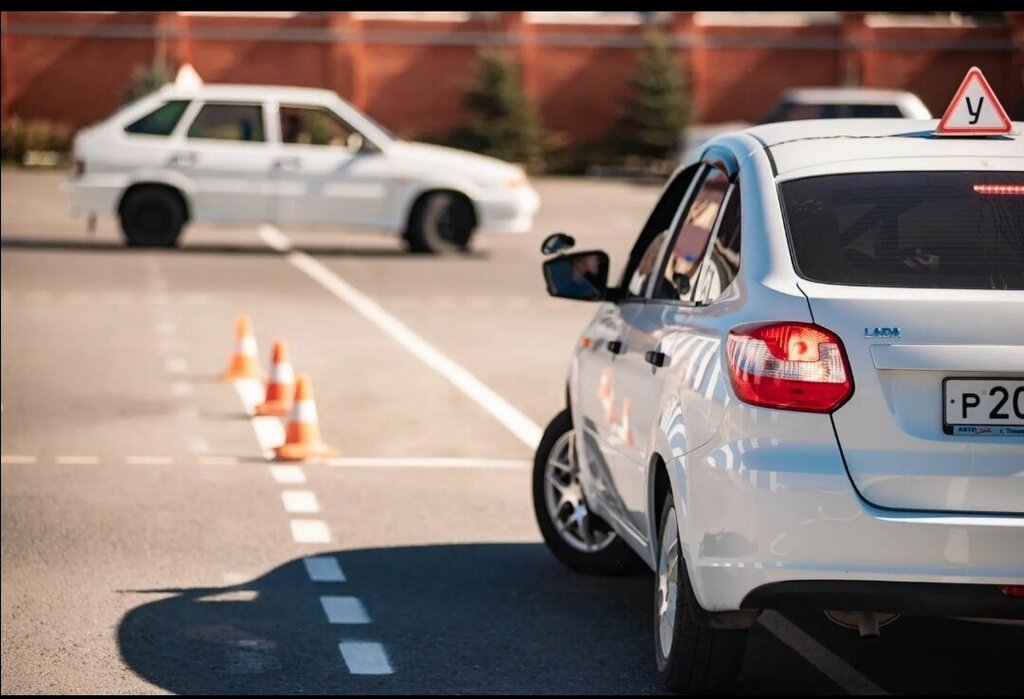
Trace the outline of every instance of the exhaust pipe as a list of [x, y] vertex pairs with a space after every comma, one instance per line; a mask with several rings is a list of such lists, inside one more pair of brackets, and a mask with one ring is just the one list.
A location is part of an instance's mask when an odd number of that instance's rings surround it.
[[853, 611], [825, 610], [824, 612], [827, 618], [834, 623], [844, 628], [857, 630], [861, 638], [879, 638], [881, 628], [891, 623], [899, 618], [900, 614], [866, 611]]

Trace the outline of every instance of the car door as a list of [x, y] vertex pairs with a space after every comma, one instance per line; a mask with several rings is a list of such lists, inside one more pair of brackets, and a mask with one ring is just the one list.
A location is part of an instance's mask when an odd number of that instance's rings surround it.
[[598, 492], [592, 495], [601, 501], [601, 509], [636, 535], [641, 535], [625, 503], [635, 501], [636, 483], [626, 476], [633, 475], [622, 465], [624, 445], [633, 442], [637, 433], [630, 425], [630, 416], [635, 407], [632, 400], [625, 401], [619, 387], [619, 370], [621, 357], [627, 351], [624, 318], [633, 315], [637, 306], [642, 305], [649, 285], [656, 272], [658, 259], [681, 203], [697, 172], [697, 166], [681, 171], [670, 181], [633, 247], [616, 292], [617, 302], [605, 302], [584, 334], [588, 346], [580, 352], [577, 361], [578, 387], [576, 419], [581, 428], [582, 461], [591, 469]]
[[268, 187], [272, 158], [267, 142], [264, 107], [259, 101], [218, 101], [208, 100], [201, 105], [188, 127], [179, 148], [175, 148], [170, 157], [170, 167], [190, 178], [194, 183], [193, 217], [200, 220], [229, 221], [265, 221], [270, 213], [268, 202]]
[[327, 106], [306, 104], [281, 103], [276, 108], [279, 138], [274, 146], [276, 155], [272, 181], [276, 220], [281, 223], [316, 223], [342, 225], [375, 225], [382, 219], [388, 192], [386, 174], [381, 167], [384, 155], [358, 131]]
[[700, 172], [690, 193], [680, 208], [671, 231], [660, 251], [659, 262], [644, 299], [625, 308], [623, 313], [625, 350], [620, 358], [617, 372], [622, 399], [630, 408], [623, 417], [630, 436], [616, 444], [620, 453], [615, 463], [615, 475], [623, 497], [623, 507], [629, 514], [633, 526], [646, 538], [648, 496], [647, 475], [654, 442], [652, 436], [661, 411], [666, 384], [677, 380], [680, 360], [697, 362], [694, 371], [703, 372], [713, 362], [710, 342], [691, 333], [688, 328], [703, 259], [723, 205], [729, 185], [729, 175], [720, 167], [708, 165]]

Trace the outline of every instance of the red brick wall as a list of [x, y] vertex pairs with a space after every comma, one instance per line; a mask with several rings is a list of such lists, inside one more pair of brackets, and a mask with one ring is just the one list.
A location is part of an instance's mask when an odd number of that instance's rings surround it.
[[[133, 67], [163, 54], [175, 62], [190, 61], [205, 81], [329, 87], [405, 137], [445, 133], [463, 123], [462, 90], [474, 80], [476, 53], [482, 45], [502, 44], [521, 63], [524, 84], [548, 129], [571, 139], [587, 139], [603, 135], [619, 116], [644, 30], [641, 25], [528, 23], [521, 13], [505, 13], [496, 21], [441, 22], [388, 19], [360, 20], [351, 13], [312, 13], [291, 17], [186, 16], [175, 13], [73, 13], [3, 12], [2, 25], [2, 116], [45, 117], [79, 126], [100, 119], [119, 106]], [[870, 87], [904, 88], [916, 92], [937, 115], [942, 112], [968, 66], [980, 65], [1013, 118], [1024, 119], [1024, 13], [1009, 13], [1007, 26], [976, 28], [887, 28], [866, 26], [863, 13], [845, 13], [839, 25], [789, 27], [709, 26], [694, 23], [694, 13], [674, 13], [670, 27], [680, 66], [690, 77], [697, 122], [755, 120], [767, 112], [782, 88], [842, 84], [848, 79]]]

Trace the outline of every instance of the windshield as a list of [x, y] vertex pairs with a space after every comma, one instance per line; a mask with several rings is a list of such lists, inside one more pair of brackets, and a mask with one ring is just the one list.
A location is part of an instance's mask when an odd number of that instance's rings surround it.
[[807, 178], [782, 183], [780, 189], [796, 272], [808, 280], [836, 284], [893, 287], [977, 289], [1024, 289], [1024, 173], [1020, 172], [925, 172], [858, 173]]

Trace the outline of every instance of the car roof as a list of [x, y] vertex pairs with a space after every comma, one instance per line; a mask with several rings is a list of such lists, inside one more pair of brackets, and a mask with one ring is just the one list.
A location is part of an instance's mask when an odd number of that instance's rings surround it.
[[920, 99], [914, 94], [907, 91], [883, 89], [849, 87], [845, 88], [835, 88], [821, 87], [819, 88], [796, 88], [785, 91], [782, 96], [783, 100], [800, 103], [871, 104], [892, 104], [909, 98], [915, 100]]
[[982, 137], [940, 137], [933, 134], [940, 120], [848, 118], [790, 121], [757, 125], [712, 139], [705, 146], [722, 145], [743, 156], [761, 148], [767, 148], [778, 177], [782, 177], [791, 172], [835, 163], [886, 159], [898, 163], [903, 159], [940, 158], [952, 162], [952, 158], [1018, 158], [1024, 167], [1024, 123], [1013, 122], [1013, 135]]
[[160, 92], [162, 97], [181, 97], [211, 99], [237, 99], [254, 100], [273, 99], [279, 101], [297, 100], [302, 101], [338, 100], [338, 94], [328, 89], [271, 85], [247, 84], [227, 84], [205, 83], [199, 86], [181, 86], [174, 84], [165, 85]]

